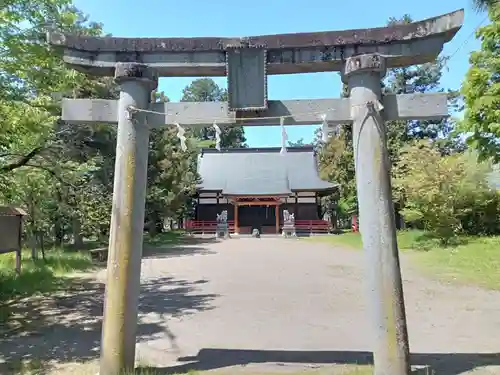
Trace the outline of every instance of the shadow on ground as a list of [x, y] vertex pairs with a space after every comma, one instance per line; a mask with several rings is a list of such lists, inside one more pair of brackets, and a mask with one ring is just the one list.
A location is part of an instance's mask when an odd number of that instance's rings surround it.
[[[160, 233], [152, 237], [146, 233], [144, 237], [143, 258], [158, 257], [171, 257], [189, 255], [211, 254], [215, 253], [209, 251], [204, 247], [202, 245], [214, 243], [217, 241], [214, 235], [189, 235], [183, 231], [168, 231], [170, 232]], [[101, 243], [94, 246], [85, 243], [86, 247], [79, 250], [81, 251], [99, 249], [107, 250], [108, 244]]]
[[[47, 374], [50, 369], [46, 368], [48, 363], [84, 362], [98, 358], [101, 333], [101, 322], [103, 305], [104, 285], [94, 281], [80, 279], [74, 281], [74, 290], [57, 293], [49, 297], [45, 296], [28, 298], [18, 301], [13, 309], [15, 313], [11, 319], [17, 319], [20, 323], [20, 329], [5, 333], [0, 339], [0, 374], [9, 373], [16, 369], [21, 361], [34, 361], [45, 364], [36, 370], [38, 375]], [[142, 285], [139, 307], [138, 341], [147, 340], [158, 335], [166, 335], [175, 347], [175, 337], [168, 328], [165, 316], [182, 316], [214, 308], [211, 302], [218, 296], [211, 294], [201, 294], [199, 285], [207, 282], [206, 280], [190, 281], [165, 277], [147, 283]]]
[[[178, 358], [180, 362], [189, 362], [178, 366], [163, 368], [154, 368], [158, 374], [166, 375], [184, 373], [191, 371], [199, 371], [219, 369], [234, 366], [243, 366], [251, 364], [280, 363], [309, 364], [369, 365], [373, 364], [372, 352], [342, 351], [302, 351], [256, 350], [214, 349], [202, 349], [197, 356]], [[487, 354], [471, 353], [416, 353], [411, 356], [412, 365], [426, 365], [431, 367], [437, 375], [455, 375], [484, 366], [500, 366], [500, 353]]]
[[217, 242], [216, 236], [203, 236], [199, 235], [195, 236], [190, 236], [180, 232], [167, 232], [169, 233], [160, 234], [153, 238], [146, 238], [143, 251], [143, 258], [149, 258], [153, 257], [158, 258], [164, 258], [191, 255], [208, 255], [216, 253], [200, 245], [211, 244]]

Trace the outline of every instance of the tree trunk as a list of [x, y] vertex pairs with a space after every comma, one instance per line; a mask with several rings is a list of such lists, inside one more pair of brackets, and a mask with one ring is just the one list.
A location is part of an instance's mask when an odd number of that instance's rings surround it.
[[45, 262], [46, 261], [44, 245], [44, 236], [43, 232], [40, 232], [39, 240], [41, 252], [42, 254], [42, 258]]
[[155, 229], [156, 233], [162, 233], [163, 231], [163, 220], [161, 218], [157, 218], [157, 220], [155, 222]]
[[79, 219], [80, 218], [75, 217], [73, 220], [73, 240], [75, 249], [82, 249], [83, 247], [83, 237], [81, 233], [81, 223]]
[[109, 226], [105, 225], [101, 225], [98, 237], [99, 238], [99, 242], [103, 243], [107, 243], [109, 239]]
[[31, 253], [31, 257], [33, 261], [36, 261], [37, 259], [37, 242], [36, 229], [35, 231], [34, 225], [31, 226], [30, 237]]
[[337, 230], [338, 229], [337, 226], [337, 214], [336, 210], [332, 210], [330, 214], [330, 220], [332, 227], [333, 230]]
[[156, 222], [154, 221], [150, 221], [148, 224], [148, 232], [150, 237], [153, 238], [158, 234]]
[[[61, 216], [58, 209], [56, 213], [54, 227], [55, 242], [57, 247], [62, 247], [64, 240], [64, 229], [63, 231]], [[56, 192], [56, 197], [57, 201], [61, 206], [63, 202], [63, 200], [61, 194], [61, 193], [58, 189]]]
[[31, 257], [33, 261], [37, 260], [37, 249], [36, 228], [36, 215], [34, 201], [32, 194], [30, 194], [29, 199], [30, 221], [31, 221], [30, 226], [29, 234], [30, 238], [31, 252]]
[[55, 242], [56, 246], [61, 247], [63, 243], [63, 241], [64, 235], [62, 230], [61, 221], [59, 215], [57, 215], [54, 224], [54, 232]]

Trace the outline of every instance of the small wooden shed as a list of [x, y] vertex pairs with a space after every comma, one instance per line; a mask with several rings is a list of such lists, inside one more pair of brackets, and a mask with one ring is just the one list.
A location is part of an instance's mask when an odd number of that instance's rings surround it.
[[12, 252], [16, 252], [16, 271], [20, 274], [21, 266], [22, 233], [23, 218], [28, 214], [22, 209], [17, 207], [5, 206], [0, 206], [0, 254], [3, 254]]

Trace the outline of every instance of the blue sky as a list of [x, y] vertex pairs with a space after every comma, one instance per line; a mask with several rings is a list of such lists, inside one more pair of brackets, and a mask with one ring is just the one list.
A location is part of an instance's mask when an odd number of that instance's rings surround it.
[[[323, 31], [384, 26], [390, 17], [399, 17], [409, 13], [414, 20], [419, 20], [464, 8], [466, 13], [464, 26], [453, 40], [445, 46], [444, 54], [449, 55], [453, 53], [468, 40], [450, 62], [442, 81], [442, 87], [455, 89], [459, 88], [468, 67], [469, 52], [479, 48], [479, 43], [470, 35], [483, 19], [484, 15], [475, 14], [471, 7], [471, 0], [426, 0], [414, 1], [386, 0], [375, 2], [371, 0], [345, 1], [315, 0], [310, 3], [296, 0], [255, 0], [246, 2], [223, 0], [159, 1], [145, 0], [141, 1], [127, 0], [75, 0], [76, 5], [95, 21], [104, 23], [105, 31], [117, 36], [132, 37], [183, 37], [206, 36], [242, 36], [266, 34]], [[336, 72], [310, 74], [270, 76], [268, 82], [269, 99], [276, 100], [339, 97], [341, 80]], [[281, 145], [281, 130], [277, 127], [245, 127], [247, 142], [251, 147], [269, 147]], [[198, 77], [188, 78], [162, 78], [159, 87], [173, 101], [178, 101], [184, 87]], [[293, 126], [287, 128], [289, 140], [295, 141], [303, 137], [306, 142], [311, 141], [316, 126]], [[224, 77], [214, 79], [221, 87], [227, 87]]]

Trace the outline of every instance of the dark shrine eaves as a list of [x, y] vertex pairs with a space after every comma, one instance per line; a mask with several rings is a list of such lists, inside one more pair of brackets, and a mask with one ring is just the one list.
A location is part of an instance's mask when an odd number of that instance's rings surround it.
[[54, 45], [82, 51], [137, 52], [177, 52], [225, 50], [232, 47], [259, 46], [269, 49], [304, 48], [309, 47], [359, 45], [370, 44], [381, 44], [428, 37], [434, 34], [446, 34], [444, 42], [448, 42], [462, 26], [463, 20], [463, 8], [454, 12], [407, 24], [403, 24], [384, 27], [334, 31], [295, 33], [242, 37], [215, 37], [149, 38], [99, 37], [63, 34], [53, 31], [49, 32], [49, 42]]
[[[229, 148], [218, 150], [214, 148], [205, 148], [201, 149], [201, 155], [208, 153], [218, 153], [216, 154], [225, 153], [247, 153], [251, 154], [258, 153], [281, 153], [281, 147], [256, 147], [252, 148], [248, 147], [246, 148]], [[292, 152], [309, 152], [314, 151], [314, 146], [310, 145], [303, 145], [305, 146], [286, 147], [287, 153]]]

